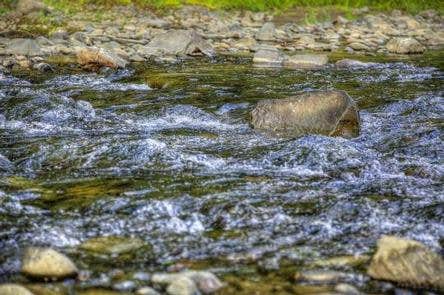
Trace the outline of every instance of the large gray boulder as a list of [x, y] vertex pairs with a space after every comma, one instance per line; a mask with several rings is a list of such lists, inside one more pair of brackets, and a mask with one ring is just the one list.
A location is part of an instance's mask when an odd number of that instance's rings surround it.
[[214, 50], [211, 45], [193, 30], [173, 30], [156, 35], [147, 45], [145, 53], [156, 56], [169, 55], [174, 56], [197, 55], [205, 55], [211, 57], [215, 55]]
[[419, 288], [431, 288], [444, 292], [444, 259], [438, 254], [429, 249], [424, 245], [418, 242], [393, 236], [383, 236], [377, 243], [378, 248], [372, 259], [371, 263], [368, 269], [368, 274], [375, 279], [385, 280], [395, 282], [401, 285]]
[[37, 56], [44, 55], [44, 53], [41, 46], [35, 39], [31, 39], [17, 38], [18, 39], [13, 39], [8, 42], [6, 46], [6, 53], [9, 54], [18, 55], [33, 56]]
[[253, 127], [258, 130], [274, 135], [288, 137], [293, 137], [302, 136], [308, 134], [318, 134], [330, 136], [340, 136], [348, 138], [359, 136], [360, 119], [357, 107], [355, 103], [347, 93], [343, 91], [313, 91], [304, 93], [284, 99], [275, 99], [263, 100], [258, 103], [251, 113]]
[[78, 269], [68, 257], [50, 248], [30, 247], [25, 250], [25, 252], [22, 261], [22, 266], [21, 270], [23, 274], [32, 277], [44, 279], [51, 279], [55, 280], [74, 276], [78, 273]]
[[401, 54], [422, 53], [425, 51], [425, 47], [421, 44], [415, 39], [411, 37], [395, 37], [397, 38], [393, 38], [387, 42], [386, 47], [389, 52]]

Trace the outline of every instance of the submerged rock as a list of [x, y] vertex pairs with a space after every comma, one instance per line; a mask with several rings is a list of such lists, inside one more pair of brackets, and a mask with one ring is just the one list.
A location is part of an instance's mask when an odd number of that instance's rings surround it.
[[317, 69], [321, 68], [327, 64], [328, 63], [328, 59], [327, 55], [319, 54], [296, 54], [298, 55], [286, 56], [283, 62], [284, 67], [286, 67], [294, 69]]
[[13, 164], [7, 158], [0, 154], [0, 172], [9, 171], [13, 169]]
[[204, 271], [182, 271], [184, 272], [174, 273], [154, 274], [152, 278], [152, 282], [159, 284], [164, 284], [168, 285], [173, 283], [182, 278], [186, 278], [194, 282], [197, 286], [199, 290], [205, 294], [209, 294], [215, 292], [224, 286], [223, 284], [213, 273]]
[[411, 37], [398, 37], [390, 39], [386, 45], [386, 47], [389, 52], [401, 54], [418, 53], [422, 53], [425, 51], [425, 47], [422, 45], [415, 39]]
[[341, 59], [335, 63], [335, 66], [338, 68], [366, 68], [377, 65], [376, 63], [368, 62], [364, 62], [356, 60], [350, 59]]
[[280, 136], [290, 136], [288, 137], [302, 136], [308, 134], [319, 134], [331, 136], [340, 136], [348, 138], [359, 136], [360, 120], [358, 110], [356, 105], [350, 96], [343, 91], [313, 91], [304, 93], [285, 99], [267, 100], [263, 100], [258, 103], [251, 113], [252, 119], [252, 124], [255, 129], [271, 133]]
[[78, 272], [77, 268], [71, 260], [66, 256], [50, 248], [29, 247], [25, 251], [23, 258], [21, 271], [26, 275], [32, 277], [50, 279], [58, 279], [75, 276]]
[[165, 33], [156, 35], [147, 46], [147, 53], [153, 55], [158, 56], [163, 54], [168, 55], [180, 56], [185, 55], [197, 55], [202, 54], [211, 57], [215, 55], [214, 50], [211, 45], [193, 30], [172, 30]]
[[20, 285], [16, 284], [3, 284], [1, 285], [0, 286], [0, 294], [3, 295], [33, 295], [33, 293], [24, 287]]
[[77, 59], [79, 64], [86, 69], [91, 70], [97, 71], [99, 69], [103, 67], [107, 67], [116, 69], [117, 68], [123, 68], [127, 65], [127, 61], [121, 58], [114, 53], [105, 49], [101, 48], [93, 47], [81, 48], [77, 53]]
[[115, 236], [111, 236], [107, 237], [99, 237], [90, 239], [81, 244], [80, 248], [87, 251], [104, 254], [117, 255], [130, 252], [138, 249], [144, 246], [146, 244], [141, 240]]
[[281, 67], [285, 57], [277, 48], [271, 47], [262, 47], [257, 50], [254, 55], [253, 60], [254, 65], [264, 67]]
[[438, 254], [432, 251], [422, 244], [418, 242], [393, 236], [383, 236], [377, 243], [378, 248], [372, 259], [371, 263], [368, 269], [368, 273], [372, 278], [377, 279], [391, 281], [407, 286], [421, 288], [431, 288], [444, 291], [444, 259]]

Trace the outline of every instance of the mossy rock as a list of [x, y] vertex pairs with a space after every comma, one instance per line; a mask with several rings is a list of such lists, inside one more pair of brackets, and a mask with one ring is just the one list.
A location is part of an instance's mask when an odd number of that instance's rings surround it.
[[124, 254], [141, 248], [148, 245], [143, 241], [136, 238], [130, 238], [115, 236], [109, 236], [107, 237], [98, 237], [90, 239], [86, 241], [80, 245], [80, 249], [99, 254], [116, 255]]

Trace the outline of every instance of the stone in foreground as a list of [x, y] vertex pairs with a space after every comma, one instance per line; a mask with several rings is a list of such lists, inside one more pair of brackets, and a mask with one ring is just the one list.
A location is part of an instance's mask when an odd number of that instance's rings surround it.
[[77, 53], [77, 59], [79, 64], [86, 69], [95, 71], [103, 67], [107, 67], [116, 69], [117, 68], [124, 68], [127, 64], [127, 62], [112, 52], [102, 48], [90, 47], [80, 49]]
[[388, 43], [387, 41], [386, 47], [389, 52], [401, 54], [422, 53], [425, 51], [425, 47], [419, 43], [416, 39], [409, 37], [398, 37], [396, 38], [392, 38]]
[[174, 281], [168, 286], [166, 290], [169, 295], [196, 295], [200, 294], [195, 283], [189, 278], [185, 277], [180, 277]]
[[294, 69], [317, 69], [321, 68], [327, 64], [328, 63], [328, 59], [327, 55], [319, 54], [318, 55], [314, 54], [296, 54], [298, 55], [286, 56], [283, 63], [284, 67], [286, 67]]
[[188, 279], [195, 283], [200, 291], [205, 294], [210, 294], [215, 292], [223, 287], [223, 284], [213, 273], [204, 271], [184, 271], [177, 273], [164, 273], [154, 274], [152, 278], [153, 283], [170, 285], [182, 278]]
[[64, 255], [50, 248], [29, 247], [25, 251], [23, 258], [21, 271], [26, 275], [31, 277], [47, 279], [60, 279], [74, 276], [78, 273], [78, 269], [70, 259]]
[[278, 136], [291, 137], [296, 137], [311, 134], [318, 134], [330, 136], [341, 136], [347, 138], [355, 137], [359, 135], [360, 119], [357, 107], [355, 103], [347, 93], [343, 91], [313, 91], [300, 94], [286, 99], [264, 100], [260, 101], [251, 112], [252, 120], [252, 124], [255, 129]]
[[444, 291], [444, 260], [440, 255], [432, 251], [422, 244], [415, 241], [392, 236], [383, 236], [377, 243], [378, 247], [376, 252], [373, 257], [368, 270], [368, 275], [375, 279], [385, 280], [395, 282], [401, 285], [419, 288], [429, 288]]
[[3, 295], [33, 295], [33, 293], [24, 287], [16, 284], [4, 284], [0, 285], [0, 294]]

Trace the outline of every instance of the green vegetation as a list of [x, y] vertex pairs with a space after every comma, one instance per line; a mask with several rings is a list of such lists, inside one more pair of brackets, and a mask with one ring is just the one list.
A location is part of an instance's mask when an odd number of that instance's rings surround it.
[[[106, 6], [115, 5], [132, 5], [145, 6], [160, 9], [178, 7], [184, 4], [191, 4], [202, 5], [214, 9], [246, 9], [255, 11], [276, 10], [284, 10], [292, 7], [299, 6], [312, 8], [328, 6], [333, 6], [345, 10], [356, 8], [367, 7], [377, 10], [386, 10], [397, 9], [415, 13], [427, 9], [435, 9], [441, 12], [444, 10], [444, 5], [442, 1], [419, 0], [406, 0], [402, 1], [396, 0], [81, 0], [77, 1], [63, 0], [43, 0], [48, 4], [56, 8], [64, 10], [76, 10], [87, 4], [106, 5]], [[2, 0], [0, 4], [0, 12], [12, 7], [15, 0]]]

